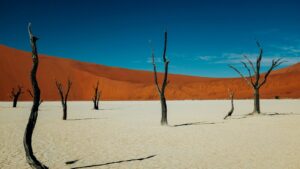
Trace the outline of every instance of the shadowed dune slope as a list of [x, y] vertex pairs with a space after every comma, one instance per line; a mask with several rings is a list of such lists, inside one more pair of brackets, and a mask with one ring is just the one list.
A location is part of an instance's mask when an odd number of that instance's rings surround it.
[[[102, 95], [102, 99], [107, 100], [153, 100], [159, 98], [153, 82], [153, 73], [148, 71], [132, 70], [95, 64], [48, 56], [40, 55], [40, 63], [38, 73], [38, 79], [41, 90], [41, 97], [45, 100], [59, 100], [58, 93], [55, 84], [55, 79], [60, 80], [65, 84], [68, 77], [74, 82], [70, 92], [70, 100], [91, 100], [93, 93], [93, 87], [99, 79]], [[188, 99], [223, 99], [228, 97], [227, 89], [230, 88], [236, 91], [236, 97], [242, 99], [251, 98], [252, 92], [243, 79], [239, 78], [212, 78], [178, 75], [173, 74], [168, 77], [170, 82], [166, 91], [166, 97], [173, 100]], [[29, 78], [31, 67], [31, 53], [0, 45], [0, 74], [1, 78], [0, 85], [0, 101], [5, 101], [10, 100], [9, 95], [11, 88], [21, 84], [25, 90], [31, 87]], [[300, 63], [275, 71], [271, 74], [269, 79], [265, 86], [261, 89], [261, 98], [273, 98], [278, 95], [281, 98], [300, 98]], [[21, 100], [31, 100], [30, 95], [26, 92], [21, 96]], [[158, 79], [162, 79], [161, 73]]]

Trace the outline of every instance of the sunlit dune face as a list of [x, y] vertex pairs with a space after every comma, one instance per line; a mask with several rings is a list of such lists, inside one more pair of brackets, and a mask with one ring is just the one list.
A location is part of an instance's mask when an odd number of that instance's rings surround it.
[[[102, 95], [101, 99], [110, 100], [151, 100], [159, 98], [153, 80], [153, 72], [131, 70], [87, 63], [71, 60], [41, 55], [38, 73], [38, 79], [41, 90], [41, 97], [45, 100], [59, 100], [58, 92], [55, 86], [55, 79], [59, 80], [65, 83], [69, 77], [72, 80], [73, 84], [70, 94], [70, 100], [91, 100], [93, 93], [93, 88], [99, 79]], [[236, 91], [236, 98], [252, 98], [252, 91], [242, 79], [238, 78], [233, 79], [227, 78], [210, 78], [176, 75], [169, 75], [170, 82], [166, 90], [166, 97], [173, 100], [182, 99], [224, 99], [229, 97], [227, 92], [229, 88]], [[1, 90], [0, 95], [0, 100], [10, 100], [9, 93], [14, 86], [21, 85], [26, 89], [30, 87], [29, 75], [31, 68], [31, 54], [29, 53], [4, 46], [0, 46], [0, 75], [2, 78], [0, 85]], [[266, 84], [261, 90], [261, 98], [274, 98], [278, 96], [281, 98], [299, 98], [300, 94], [300, 63], [292, 66], [272, 72]], [[31, 100], [31, 96], [25, 92], [20, 99], [23, 100]], [[158, 77], [161, 81], [162, 77], [160, 73]]]

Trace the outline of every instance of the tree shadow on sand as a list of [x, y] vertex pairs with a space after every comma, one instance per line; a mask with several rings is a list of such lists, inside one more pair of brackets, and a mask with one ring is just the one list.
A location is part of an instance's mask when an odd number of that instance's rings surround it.
[[[105, 163], [101, 164], [96, 164], [83, 166], [77, 167], [73, 167], [70, 169], [74, 169], [89, 168], [103, 166], [114, 164], [128, 162], [137, 161], [141, 161], [155, 157], [157, 155], [150, 155], [152, 156], [148, 156], [146, 157], [133, 159], [125, 160], [118, 161]], [[74, 161], [76, 161], [75, 159]]]
[[276, 116], [289, 115], [300, 115], [299, 113], [292, 113], [294, 112], [286, 113], [278, 113], [274, 112], [276, 113], [261, 113], [261, 115], [266, 116]]
[[254, 115], [250, 113], [250, 114], [243, 115], [237, 116], [239, 115], [233, 116], [232, 116], [228, 119], [241, 119], [250, 117], [263, 116], [278, 116], [293, 115], [300, 115], [299, 113], [292, 113], [294, 112], [286, 113], [280, 113], [274, 112], [276, 113], [272, 112], [274, 113], [266, 113], [256, 114]]
[[203, 121], [205, 122], [199, 122], [185, 123], [181, 124], [171, 125], [171, 127], [180, 127], [184, 126], [197, 125], [201, 125], [212, 124], [225, 123], [223, 122], [207, 122]]
[[237, 119], [241, 119], [246, 118], [250, 115], [231, 115], [233, 116], [230, 116], [226, 119], [223, 120]]
[[75, 160], [65, 162], [66, 166], [67, 165], [73, 164], [79, 161], [79, 159]]

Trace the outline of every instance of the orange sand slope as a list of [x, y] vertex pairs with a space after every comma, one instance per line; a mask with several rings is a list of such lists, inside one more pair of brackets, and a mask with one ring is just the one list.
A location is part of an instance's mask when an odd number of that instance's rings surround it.
[[[58, 93], [55, 84], [55, 78], [65, 83], [68, 77], [74, 82], [70, 94], [70, 100], [91, 100], [93, 93], [93, 87], [99, 79], [102, 95], [102, 99], [107, 100], [149, 100], [158, 99], [157, 92], [153, 82], [153, 73], [146, 71], [140, 71], [94, 64], [81, 62], [72, 60], [40, 55], [40, 63], [38, 73], [38, 79], [41, 90], [41, 97], [45, 100], [59, 100]], [[169, 76], [170, 83], [167, 88], [165, 96], [169, 99], [223, 99], [228, 97], [227, 89], [230, 88], [236, 91], [236, 97], [242, 99], [251, 98], [251, 90], [246, 84], [244, 80], [240, 78], [210, 78], [180, 75], [173, 74]], [[12, 88], [18, 85], [22, 85], [26, 91], [30, 86], [29, 76], [32, 64], [31, 53], [0, 45], [0, 76], [2, 77], [0, 83], [0, 101], [5, 101], [10, 100], [9, 95]], [[266, 85], [261, 90], [261, 98], [273, 98], [278, 95], [281, 98], [300, 98], [300, 63], [288, 67], [275, 71], [271, 75]], [[21, 100], [31, 100], [30, 95], [26, 92], [21, 96]], [[163, 78], [160, 73], [159, 79]]]

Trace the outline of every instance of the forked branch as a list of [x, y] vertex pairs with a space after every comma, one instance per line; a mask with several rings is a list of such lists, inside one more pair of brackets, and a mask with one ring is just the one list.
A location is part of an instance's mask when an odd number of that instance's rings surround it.
[[[34, 96], [30, 89], [27, 89], [28, 94], [33, 98], [34, 98]], [[39, 105], [40, 104], [44, 101], [42, 99], [41, 98]]]
[[238, 69], [231, 65], [229, 65], [229, 67], [236, 71], [247, 83], [250, 87], [253, 87], [253, 85], [250, 80], [245, 77]]
[[59, 94], [61, 98], [61, 102], [63, 109], [63, 120], [66, 120], [67, 118], [67, 103], [68, 97], [72, 83], [70, 79], [68, 79], [67, 86], [67, 90], [65, 94], [64, 93], [63, 87], [61, 83], [62, 82], [60, 82], [56, 80], [56, 86], [58, 90]]
[[286, 61], [282, 60], [282, 58], [278, 58], [280, 59], [274, 59], [272, 60], [272, 64], [269, 69], [265, 74], [263, 81], [259, 84], [259, 88], [260, 87], [266, 83], [267, 79], [270, 74], [274, 69], [275, 68], [279, 66], [280, 65]]
[[10, 95], [9, 94], [10, 97], [13, 101], [13, 106], [14, 108], [17, 107], [17, 103], [19, 98], [24, 92], [22, 91], [23, 87], [19, 85], [18, 86], [16, 91], [15, 88], [12, 88]]
[[157, 75], [157, 70], [155, 60], [154, 50], [152, 48], [152, 61], [154, 72], [154, 81], [156, 86], [159, 93], [161, 94], [161, 90], [159, 86]]

